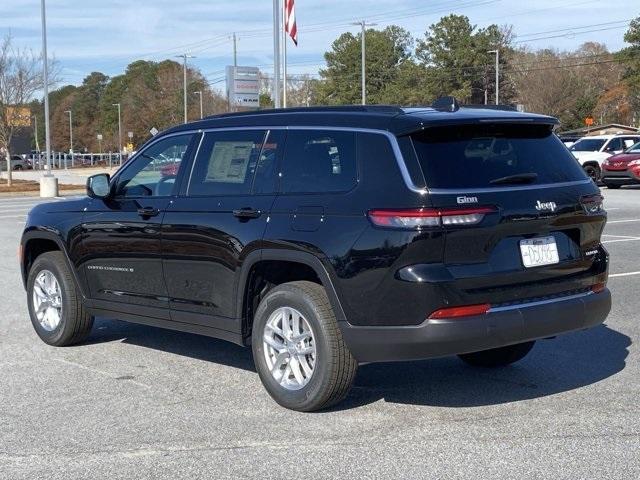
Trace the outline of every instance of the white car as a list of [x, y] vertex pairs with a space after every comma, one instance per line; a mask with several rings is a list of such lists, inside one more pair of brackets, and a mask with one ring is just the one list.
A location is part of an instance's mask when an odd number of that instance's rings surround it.
[[612, 155], [620, 153], [640, 141], [640, 135], [626, 134], [624, 135], [610, 135], [588, 136], [582, 138], [572, 145], [569, 149], [578, 160], [583, 167], [586, 173], [596, 182], [600, 180], [603, 161]]

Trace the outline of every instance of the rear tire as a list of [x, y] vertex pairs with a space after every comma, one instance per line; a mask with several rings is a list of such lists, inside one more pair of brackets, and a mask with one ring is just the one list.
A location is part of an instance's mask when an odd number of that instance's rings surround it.
[[89, 334], [93, 324], [93, 317], [88, 314], [83, 304], [81, 295], [63, 254], [59, 251], [51, 251], [44, 253], [36, 258], [29, 272], [27, 283], [27, 301], [32, 324], [39, 337], [46, 343], [53, 346], [66, 346], [82, 342]]
[[622, 187], [620, 186], [622, 185], [618, 184], [605, 183], [605, 186], [609, 189], [618, 189]]
[[534, 341], [513, 345], [472, 353], [459, 355], [459, 358], [468, 364], [475, 366], [490, 368], [501, 367], [509, 365], [522, 359], [528, 354], [536, 342]]
[[271, 290], [262, 300], [257, 308], [252, 329], [252, 346], [255, 365], [264, 387], [274, 400], [283, 407], [304, 412], [310, 412], [328, 408], [344, 399], [352, 385], [358, 365], [345, 344], [335, 316], [324, 288], [316, 283], [305, 281], [296, 281], [279, 285]]

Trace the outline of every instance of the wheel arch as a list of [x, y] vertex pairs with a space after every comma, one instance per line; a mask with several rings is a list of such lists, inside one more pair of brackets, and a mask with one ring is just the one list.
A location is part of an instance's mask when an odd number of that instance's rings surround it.
[[52, 232], [37, 230], [33, 230], [24, 233], [20, 245], [20, 265], [24, 288], [26, 288], [29, 271], [35, 260], [38, 256], [49, 251], [59, 251], [62, 253], [68, 268], [72, 273], [74, 280], [80, 291], [83, 298], [86, 298], [83, 285], [79, 280], [78, 274], [71, 261], [64, 243], [60, 237]]
[[[261, 267], [280, 263], [290, 267], [298, 267], [298, 271], [291, 271], [291, 277], [285, 281], [302, 280], [312, 280], [324, 287], [338, 322], [345, 321], [346, 317], [332, 280], [325, 266], [319, 258], [309, 253], [295, 250], [264, 249], [252, 252], [244, 261], [240, 274], [236, 296], [236, 313], [242, 323], [242, 334], [246, 344], [250, 338], [253, 311], [257, 305], [250, 304], [252, 299], [261, 293], [253, 290], [256, 284], [256, 275], [260, 274]], [[311, 274], [315, 275], [314, 279], [307, 277]]]

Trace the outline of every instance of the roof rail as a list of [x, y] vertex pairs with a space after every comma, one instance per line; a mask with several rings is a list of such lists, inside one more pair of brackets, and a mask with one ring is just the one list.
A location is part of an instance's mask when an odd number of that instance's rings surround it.
[[302, 113], [345, 112], [352, 112], [356, 113], [361, 112], [377, 113], [398, 115], [405, 112], [401, 108], [391, 105], [334, 105], [330, 106], [297, 107], [287, 108], [272, 108], [261, 110], [249, 110], [242, 112], [237, 112], [223, 113], [206, 117], [207, 119], [216, 118], [231, 117], [247, 115], [265, 115], [277, 113]]
[[518, 111], [516, 105], [502, 104], [497, 105], [493, 104], [466, 104], [461, 106], [465, 108], [482, 109], [498, 110], [507, 111]]
[[205, 117], [207, 119], [223, 118], [233, 116], [258, 115], [289, 113], [302, 113], [345, 112], [364, 112], [386, 114], [393, 114], [395, 115], [405, 113], [400, 107], [389, 105], [345, 105], [343, 106], [323, 106], [301, 107], [256, 110], [237, 112], [224, 113]]

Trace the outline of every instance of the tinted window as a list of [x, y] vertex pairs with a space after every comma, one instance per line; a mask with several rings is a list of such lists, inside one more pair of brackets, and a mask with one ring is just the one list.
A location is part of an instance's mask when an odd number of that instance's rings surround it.
[[498, 186], [493, 180], [514, 175], [534, 173], [538, 176], [529, 183], [542, 184], [580, 180], [586, 179], [585, 174], [576, 159], [570, 154], [548, 126], [496, 124], [492, 125], [466, 126], [431, 128], [412, 136], [415, 149], [424, 173], [427, 185], [432, 188], [482, 188]]
[[342, 192], [347, 191], [355, 186], [357, 179], [355, 138], [355, 132], [312, 130], [292, 130], [288, 132], [282, 171], [282, 190], [286, 193], [309, 193]]
[[133, 159], [119, 176], [117, 182], [116, 192], [117, 196], [131, 197], [166, 196], [172, 194], [175, 181], [188, 148], [192, 134], [181, 135], [169, 137], [152, 144]]
[[256, 168], [265, 138], [266, 131], [259, 130], [255, 131], [230, 131], [206, 133], [196, 159], [188, 190], [188, 195], [223, 195], [250, 194]]
[[256, 170], [252, 193], [256, 194], [265, 193], [274, 193], [276, 190], [276, 184], [278, 168], [284, 148], [286, 134], [286, 130], [271, 130], [268, 135], [260, 154], [260, 158]]
[[622, 142], [621, 138], [612, 138], [607, 144], [604, 151], [611, 152], [624, 149], [623, 148], [622, 146]]
[[606, 141], [605, 139], [593, 139], [583, 138], [585, 139], [578, 140], [575, 144], [570, 147], [570, 150], [575, 151], [582, 151], [595, 152], [600, 150], [604, 145]]

